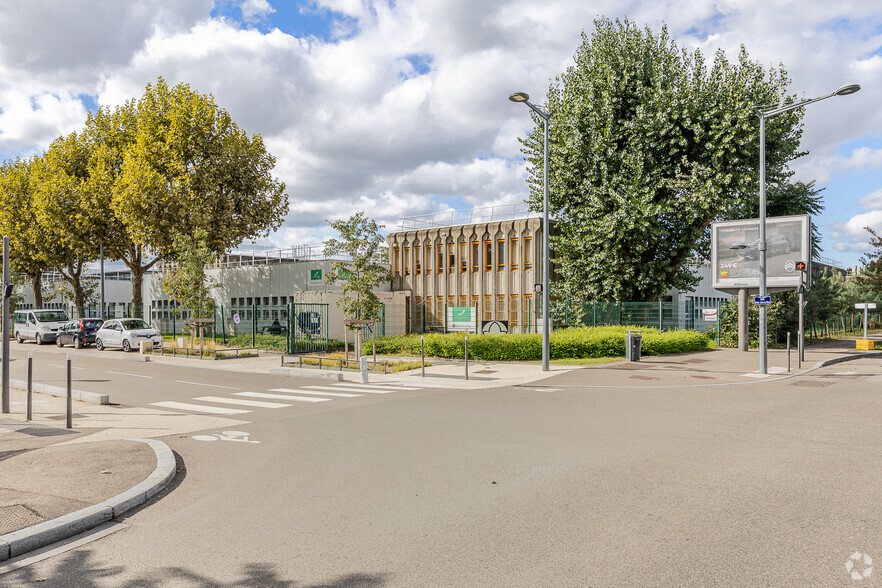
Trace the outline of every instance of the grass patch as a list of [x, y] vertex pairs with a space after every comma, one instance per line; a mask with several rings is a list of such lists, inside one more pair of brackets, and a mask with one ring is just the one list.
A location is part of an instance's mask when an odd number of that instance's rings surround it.
[[[322, 368], [332, 369], [338, 369], [342, 360], [344, 369], [360, 370], [358, 359], [353, 359], [345, 360], [343, 353], [329, 353], [318, 356], [306, 356], [302, 358], [302, 364], [319, 366], [319, 356], [322, 360]], [[407, 371], [415, 369], [419, 369], [421, 365], [419, 361], [405, 360], [389, 360], [385, 362], [385, 373], [393, 373]], [[376, 364], [368, 364], [368, 371], [384, 372], [383, 361]], [[424, 363], [427, 368], [431, 365], [428, 361]]]

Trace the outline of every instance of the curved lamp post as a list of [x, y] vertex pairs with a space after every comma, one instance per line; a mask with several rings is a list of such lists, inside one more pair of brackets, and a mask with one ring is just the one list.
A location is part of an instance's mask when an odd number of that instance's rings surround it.
[[542, 336], [542, 371], [549, 371], [550, 345], [549, 283], [550, 279], [549, 212], [549, 197], [548, 178], [549, 156], [549, 127], [550, 115], [529, 101], [529, 95], [524, 92], [515, 92], [508, 97], [511, 101], [526, 104], [544, 120], [544, 159], [543, 182], [544, 191], [543, 222], [542, 233], [543, 231], [542, 300], [543, 315]]
[[[797, 108], [832, 97], [854, 94], [860, 90], [861, 86], [857, 84], [850, 84], [841, 87], [832, 93], [819, 97], [786, 104], [759, 106], [755, 108], [760, 118], [760, 206], [759, 215], [760, 219], [758, 248], [759, 252], [759, 268], [760, 272], [759, 293], [761, 297], [767, 296], [766, 241], [766, 179], [765, 150], [765, 123], [767, 119]], [[759, 373], [764, 374], [768, 373], [767, 362], [767, 318], [765, 305], [759, 305]], [[803, 325], [800, 325], [800, 340], [802, 340]]]

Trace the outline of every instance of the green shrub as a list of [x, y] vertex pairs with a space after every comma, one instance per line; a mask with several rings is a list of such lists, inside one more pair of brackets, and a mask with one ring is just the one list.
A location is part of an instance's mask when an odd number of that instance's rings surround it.
[[[550, 337], [550, 354], [552, 359], [587, 358], [625, 356], [625, 336], [630, 326], [605, 326], [555, 330]], [[469, 335], [469, 359], [491, 361], [528, 361], [541, 359], [542, 339], [541, 334], [507, 334], [503, 335]], [[707, 334], [684, 330], [666, 331], [650, 328], [642, 328], [642, 355], [653, 355], [697, 351], [712, 348], [712, 338]], [[464, 333], [424, 334], [425, 352], [427, 356], [451, 358], [464, 358]], [[420, 356], [420, 335], [399, 335], [377, 338], [377, 353], [384, 355]], [[365, 353], [372, 353], [371, 341], [365, 341]]]

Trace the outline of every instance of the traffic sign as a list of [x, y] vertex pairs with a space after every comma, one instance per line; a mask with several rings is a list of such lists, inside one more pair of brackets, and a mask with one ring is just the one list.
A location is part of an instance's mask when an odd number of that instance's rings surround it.
[[855, 309], [864, 310], [869, 310], [876, 309], [876, 303], [856, 303], [855, 305]]
[[233, 320], [235, 324], [239, 324], [240, 322], [240, 315], [237, 313], [236, 312], [233, 316]]
[[771, 303], [771, 296], [755, 296], [754, 299], [754, 304], [757, 305], [770, 305]]

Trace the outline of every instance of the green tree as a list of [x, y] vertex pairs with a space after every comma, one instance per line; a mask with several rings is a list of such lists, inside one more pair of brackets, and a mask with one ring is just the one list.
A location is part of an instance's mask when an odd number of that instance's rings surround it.
[[857, 283], [861, 285], [868, 292], [877, 296], [882, 293], [882, 237], [873, 229], [868, 226], [864, 228], [869, 234], [869, 243], [872, 248], [872, 250], [861, 257], [861, 261], [865, 266], [857, 279]]
[[32, 188], [31, 175], [34, 158], [2, 162], [0, 166], [0, 231], [9, 238], [11, 267], [26, 276], [33, 290], [36, 308], [42, 307], [44, 287], [42, 281], [43, 272], [48, 268], [44, 253], [48, 245], [47, 235], [41, 231], [37, 219]]
[[348, 317], [366, 320], [379, 318], [381, 303], [372, 290], [392, 280], [392, 276], [388, 266], [388, 249], [379, 231], [383, 226], [365, 217], [364, 212], [360, 211], [347, 220], [327, 221], [339, 234], [339, 238], [332, 238], [325, 242], [324, 253], [328, 258], [343, 257], [332, 264], [332, 272], [326, 276], [326, 282], [331, 285], [342, 281], [343, 295], [337, 303]]
[[265, 236], [279, 227], [288, 209], [288, 199], [284, 192], [285, 186], [271, 175], [276, 160], [266, 149], [260, 134], [249, 136], [235, 124], [227, 111], [217, 106], [211, 95], [198, 93], [182, 83], [170, 88], [161, 77], [155, 84], [148, 85], [142, 97], [112, 112], [102, 111], [89, 119], [90, 135], [97, 141], [92, 164], [95, 178], [96, 202], [109, 193], [110, 208], [116, 216], [114, 229], [125, 227], [126, 236], [114, 242], [118, 253], [132, 272], [133, 304], [140, 304], [143, 275], [150, 266], [173, 252], [175, 234], [194, 236], [198, 230], [204, 231], [204, 245], [217, 256], [247, 240]]
[[189, 309], [191, 318], [209, 318], [214, 316], [215, 301], [211, 293], [219, 284], [205, 274], [205, 265], [212, 263], [217, 258], [206, 244], [207, 235], [204, 230], [198, 229], [193, 237], [181, 234], [174, 235], [172, 247], [175, 252], [171, 268], [165, 276], [163, 282], [163, 290], [185, 308]]
[[[652, 300], [672, 286], [686, 291], [698, 282], [687, 262], [696, 255], [707, 256], [706, 230], [715, 219], [731, 218], [745, 197], [758, 191], [758, 118], [753, 106], [784, 100], [789, 80], [783, 67], [767, 71], [758, 63], [750, 60], [743, 46], [734, 63], [720, 50], [709, 68], [700, 52], [687, 53], [669, 39], [666, 27], [658, 34], [629, 22], [598, 19], [592, 36], [585, 35], [571, 65], [548, 89], [546, 106], [552, 117], [550, 132], [550, 211], [558, 223], [551, 237], [560, 279], [552, 288], [561, 299]], [[786, 163], [799, 155], [800, 109], [776, 117], [767, 127], [767, 177], [772, 186], [786, 181], [790, 174]], [[538, 210], [542, 205], [543, 132], [540, 118], [534, 115], [537, 125], [523, 142], [529, 163], [530, 204]]]

